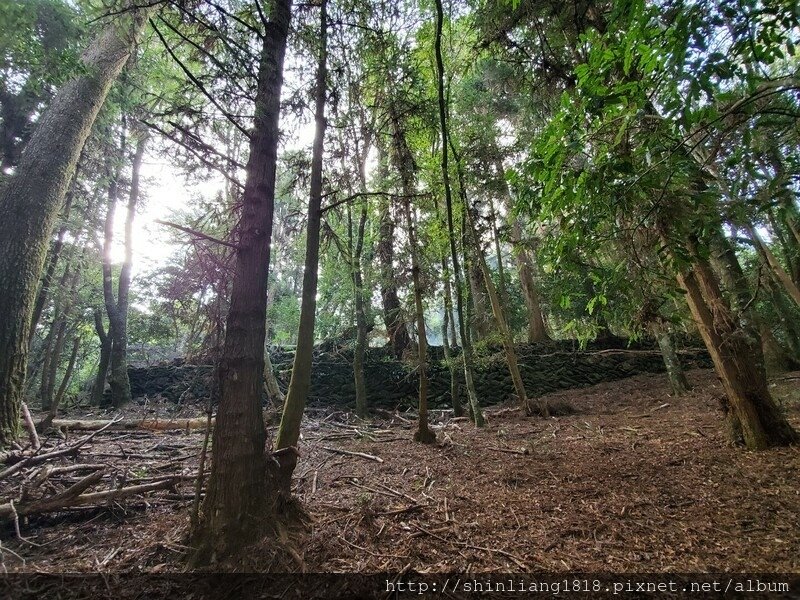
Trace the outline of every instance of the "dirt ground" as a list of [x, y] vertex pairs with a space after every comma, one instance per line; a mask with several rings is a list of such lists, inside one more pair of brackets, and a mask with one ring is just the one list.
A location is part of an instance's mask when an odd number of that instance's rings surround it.
[[[723, 393], [712, 371], [698, 370], [688, 373], [695, 392], [673, 399], [664, 375], [646, 375], [547, 396], [569, 402], [578, 412], [554, 418], [522, 417], [512, 406], [487, 409], [488, 425], [481, 430], [444, 412], [433, 413], [439, 444], [427, 447], [412, 442], [413, 416], [385, 414], [368, 423], [341, 412], [313, 411], [305, 423], [296, 491], [313, 521], [301, 558], [310, 572], [367, 572], [413, 570], [420, 573], [460, 571], [479, 572], [800, 572], [800, 447], [754, 453], [731, 447], [725, 441], [718, 399]], [[20, 540], [11, 524], [2, 529], [2, 562], [7, 571], [44, 572], [182, 571], [190, 507], [203, 433], [131, 431], [101, 433], [62, 464], [101, 463], [112, 466], [112, 479], [105, 486], [153, 481], [170, 473], [188, 477], [174, 488], [100, 507], [81, 508], [20, 520]], [[785, 403], [795, 428], [800, 426], [800, 372], [773, 379], [772, 392]], [[9, 498], [17, 481], [0, 482], [0, 496]], [[369, 456], [344, 455], [334, 450], [362, 453]]]

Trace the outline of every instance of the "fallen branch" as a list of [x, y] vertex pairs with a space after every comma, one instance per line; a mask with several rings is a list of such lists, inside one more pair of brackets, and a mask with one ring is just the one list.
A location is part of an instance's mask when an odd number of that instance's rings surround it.
[[177, 482], [178, 478], [172, 478], [150, 483], [125, 487], [117, 489], [83, 494], [82, 492], [100, 481], [105, 474], [104, 470], [92, 474], [82, 479], [66, 490], [51, 497], [22, 504], [9, 503], [0, 505], [0, 518], [14, 518], [14, 514], [21, 516], [57, 511], [62, 509], [96, 504], [105, 501], [115, 500], [152, 491], [174, 487]]
[[358, 452], [349, 451], [335, 448], [327, 447], [322, 446], [321, 449], [331, 452], [344, 455], [360, 457], [377, 462], [382, 463], [385, 461], [382, 458], [372, 455], [364, 453]]
[[0, 473], [0, 480], [7, 477], [25, 467], [35, 465], [57, 457], [77, 453], [78, 449], [84, 445], [97, 435], [115, 423], [115, 421], [111, 421], [101, 428], [70, 446], [69, 447], [42, 454], [25, 455], [18, 453], [11, 453], [4, 456], [0, 455], [0, 462], [8, 462], [15, 458], [19, 461]]
[[[115, 430], [140, 429], [157, 431], [176, 430], [189, 430], [204, 429], [207, 425], [207, 418], [202, 418], [161, 420], [157, 419], [125, 420], [108, 421], [104, 420], [75, 420], [57, 419], [53, 421], [53, 428], [65, 428], [73, 430], [91, 430], [102, 429], [108, 426]], [[211, 427], [216, 419], [212, 418]]]
[[522, 450], [518, 450], [507, 448], [497, 447], [491, 446], [487, 446], [487, 449], [502, 452], [521, 455], [528, 455], [530, 452], [526, 449]]
[[73, 505], [77, 497], [84, 491], [101, 480], [105, 476], [105, 471], [96, 471], [85, 477], [62, 492], [48, 498], [38, 500], [29, 502], [15, 506], [12, 502], [0, 505], [0, 517], [8, 519], [31, 514], [54, 511], [61, 507]]

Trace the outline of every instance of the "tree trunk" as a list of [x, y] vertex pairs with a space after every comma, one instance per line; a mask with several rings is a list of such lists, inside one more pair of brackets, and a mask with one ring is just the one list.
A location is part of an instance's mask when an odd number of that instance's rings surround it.
[[[109, 189], [109, 204], [105, 227], [105, 242], [103, 260], [103, 277], [104, 297], [109, 320], [109, 328], [112, 341], [109, 379], [112, 405], [116, 408], [122, 407], [131, 401], [131, 392], [127, 369], [127, 326], [132, 263], [132, 228], [139, 196], [140, 170], [147, 140], [146, 134], [138, 127], [136, 147], [132, 162], [132, 175], [127, 205], [124, 235], [125, 258], [120, 271], [117, 290], [117, 296], [115, 302], [112, 284], [111, 247], [113, 232], [113, 219], [118, 190], [117, 175], [112, 177]], [[121, 153], [124, 158], [125, 144], [123, 136]]]
[[452, 194], [450, 182], [448, 150], [447, 113], [447, 107], [445, 99], [445, 74], [442, 53], [442, 34], [444, 18], [442, 0], [436, 0], [436, 26], [434, 43], [435, 57], [437, 69], [437, 90], [442, 154], [441, 166], [445, 195], [445, 202], [448, 234], [456, 288], [456, 301], [459, 326], [459, 334], [461, 338], [463, 350], [462, 354], [465, 374], [465, 381], [474, 422], [479, 428], [485, 424], [478, 401], [473, 379], [473, 370], [474, 360], [472, 344], [467, 332], [464, 311], [463, 293], [453, 217]]
[[390, 346], [392, 347], [395, 357], [400, 360], [411, 342], [407, 327], [403, 317], [401, 305], [398, 295], [394, 262], [395, 224], [391, 208], [391, 200], [382, 203], [381, 208], [378, 247], [378, 255], [380, 266], [381, 280], [380, 284], [384, 321]]
[[485, 288], [482, 284], [483, 276], [478, 261], [471, 261], [471, 267], [468, 272], [469, 274], [470, 295], [472, 299], [473, 318], [471, 324], [474, 339], [479, 341], [488, 338], [492, 332], [490, 310]]
[[76, 334], [74, 338], [71, 351], [66, 370], [60, 385], [51, 405], [44, 423], [49, 426], [56, 417], [60, 406], [72, 377], [74, 370], [80, 345], [80, 337]]
[[61, 88], [39, 121], [13, 176], [6, 181], [0, 191], [0, 279], [5, 287], [0, 299], [0, 378], [0, 449], [17, 439], [19, 428], [19, 413], [27, 360], [29, 335], [37, 288], [43, 269], [47, 246], [82, 148], [111, 85], [128, 59], [152, 7], [124, 11], [91, 44], [82, 57], [83, 67], [79, 74]]
[[[315, 92], [315, 134], [312, 151], [311, 169], [306, 238], [306, 246], [298, 337], [289, 387], [277, 436], [276, 446], [278, 450], [296, 448], [299, 439], [301, 423], [310, 386], [313, 351], [319, 264], [319, 246], [321, 222], [321, 207], [323, 183], [323, 156], [326, 125], [325, 111], [327, 70], [327, 0], [322, 0], [320, 6], [320, 45]], [[279, 457], [280, 467], [279, 484], [286, 493], [290, 491], [291, 477], [296, 465], [297, 452], [284, 452]]]
[[418, 242], [411, 211], [409, 195], [414, 188], [410, 184], [408, 173], [404, 171], [400, 178], [403, 182], [403, 192], [406, 197], [404, 201], [404, 206], [411, 259], [414, 300], [417, 335], [417, 366], [419, 382], [418, 411], [418, 427], [413, 440], [426, 444], [432, 444], [436, 442], [436, 435], [428, 427], [428, 412], [427, 337], [422, 298], [421, 269], [418, 254]]
[[[482, 275], [485, 287], [491, 306], [496, 325], [502, 337], [507, 365], [517, 396], [520, 407], [524, 414], [530, 414], [530, 408], [526, 391], [519, 369], [513, 337], [508, 325], [499, 295], [486, 262], [479, 238], [472, 211], [466, 196], [465, 179], [463, 175], [460, 158], [453, 149], [455, 160], [466, 218], [473, 241], [474, 253], [479, 270]], [[541, 400], [539, 404], [540, 412], [543, 417], [550, 417], [549, 408], [546, 400]]]
[[[528, 319], [528, 342], [541, 342], [550, 340], [544, 321], [538, 292], [533, 278], [534, 264], [531, 255], [524, 245], [522, 237], [522, 225], [519, 219], [515, 218], [512, 223], [511, 236], [512, 249], [516, 259], [520, 282], [526, 306]], [[505, 170], [499, 158], [495, 165], [501, 185], [507, 209], [511, 212], [513, 205], [511, 194], [505, 176]]]
[[261, 407], [270, 247], [273, 220], [280, 105], [284, 56], [291, 14], [291, 0], [275, 0], [262, 41], [253, 127], [250, 136], [250, 152], [247, 164], [230, 304], [226, 322], [226, 334], [218, 371], [219, 406], [213, 436], [212, 467], [202, 513], [196, 533], [197, 547], [195, 562], [202, 563], [231, 554], [268, 531], [275, 515], [276, 491], [267, 470], [266, 437]]
[[[354, 251], [352, 259], [353, 283], [357, 332], [354, 353], [354, 360], [353, 364], [356, 399], [356, 412], [359, 417], [365, 418], [367, 414], [367, 399], [364, 368], [368, 329], [365, 304], [362, 266], [361, 265], [367, 215], [367, 207], [366, 202], [362, 202], [361, 207]], [[348, 205], [348, 218], [350, 209]]]
[[100, 309], [94, 309], [94, 318], [95, 328], [100, 344], [100, 354], [98, 367], [94, 383], [92, 387], [90, 403], [93, 406], [100, 406], [103, 401], [106, 379], [110, 362], [112, 343], [110, 333], [105, 332], [103, 324], [102, 313]]
[[67, 194], [61, 216], [62, 224], [57, 234], [55, 242], [49, 252], [47, 259], [47, 266], [38, 291], [33, 312], [29, 337], [29, 343], [33, 338], [38, 324], [49, 294], [52, 281], [64, 244], [66, 234], [68, 229], [67, 222], [69, 218], [74, 197], [74, 190], [80, 171], [80, 165], [78, 165], [74, 174], [70, 188]]
[[[773, 334], [770, 327], [752, 306], [753, 295], [730, 240], [720, 231], [712, 237], [710, 245], [710, 260], [724, 287], [730, 294], [731, 306], [743, 329], [754, 328], [759, 334], [767, 372], [784, 372], [792, 369], [798, 362], [778, 341]], [[781, 307], [783, 298], [780, 292], [774, 297], [776, 301], [776, 310], [782, 325], [790, 326]], [[768, 282], [765, 288], [771, 292], [771, 287]], [[793, 343], [789, 332], [789, 344]], [[770, 283], [774, 279], [768, 276]], [[770, 269], [769, 275], [774, 275]], [[800, 354], [795, 353], [799, 359]]]
[[660, 329], [654, 327], [652, 332], [658, 343], [666, 369], [673, 395], [680, 396], [686, 393], [691, 389], [678, 356], [674, 348], [673, 340], [669, 331], [665, 328]]
[[781, 282], [790, 297], [800, 306], [800, 290], [791, 277], [782, 266], [770, 249], [763, 241], [760, 236], [753, 227], [748, 225], [745, 228], [754, 244], [757, 251], [774, 274], [777, 280]]
[[448, 339], [449, 332], [455, 329], [452, 323], [452, 314], [453, 310], [451, 284], [450, 279], [449, 267], [446, 256], [442, 256], [442, 274], [444, 282], [444, 309], [445, 313], [442, 323], [442, 342], [445, 361], [448, 367], [450, 378], [450, 389], [451, 401], [454, 417], [462, 417], [464, 412], [460, 396], [460, 388], [456, 364], [453, 358], [450, 343]]
[[757, 335], [740, 327], [723, 296], [707, 260], [698, 252], [696, 240], [689, 240], [689, 249], [693, 258], [693, 269], [678, 273], [678, 282], [687, 292], [687, 301], [726, 392], [729, 429], [736, 438], [733, 442], [742, 442], [750, 449], [762, 449], [772, 446], [786, 445], [797, 442], [799, 438], [769, 394], [761, 349]]
[[270, 401], [273, 405], [282, 409], [283, 405], [285, 401], [285, 397], [279, 386], [273, 370], [269, 350], [265, 347], [264, 356], [264, 380], [265, 390]]

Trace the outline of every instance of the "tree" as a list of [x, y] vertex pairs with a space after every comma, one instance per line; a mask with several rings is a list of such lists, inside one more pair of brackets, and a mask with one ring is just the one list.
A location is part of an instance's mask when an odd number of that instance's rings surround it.
[[319, 52], [315, 91], [315, 133], [312, 154], [310, 189], [307, 216], [305, 266], [303, 273], [303, 282], [300, 321], [291, 378], [277, 435], [276, 446], [279, 451], [283, 450], [279, 456], [280, 466], [280, 484], [288, 493], [297, 457], [296, 447], [300, 434], [300, 427], [310, 386], [316, 316], [316, 302], [319, 266], [319, 254], [323, 181], [323, 156], [326, 125], [325, 108], [327, 92], [327, 0], [322, 0], [320, 7]]
[[6, 292], [0, 300], [0, 311], [5, 316], [0, 323], [0, 447], [5, 447], [18, 436], [19, 411], [28, 355], [28, 341], [38, 282], [42, 274], [48, 243], [83, 146], [111, 85], [128, 59], [153, 7], [129, 10], [113, 18], [82, 55], [83, 70], [61, 88], [39, 121], [12, 176], [3, 183], [0, 192], [0, 221], [2, 228], [0, 239], [0, 278], [4, 283]]
[[275, 0], [262, 34], [254, 122], [250, 136], [250, 154], [248, 159], [229, 311], [227, 315], [224, 345], [218, 368], [219, 406], [213, 436], [213, 456], [211, 473], [200, 522], [196, 531], [197, 546], [196, 561], [203, 562], [230, 555], [247, 543], [269, 531], [276, 516], [277, 491], [267, 463], [267, 439], [261, 409], [266, 328], [267, 290], [274, 205], [281, 88], [283, 80], [283, 66], [291, 14], [291, 0]]

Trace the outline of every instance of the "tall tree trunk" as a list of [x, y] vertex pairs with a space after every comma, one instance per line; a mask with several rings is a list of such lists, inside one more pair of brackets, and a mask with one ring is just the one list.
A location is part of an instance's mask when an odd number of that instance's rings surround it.
[[447, 258], [444, 254], [442, 257], [442, 275], [444, 282], [444, 317], [442, 323], [442, 342], [445, 361], [447, 364], [450, 376], [450, 389], [451, 401], [454, 417], [462, 417], [464, 412], [460, 396], [460, 384], [455, 361], [452, 355], [452, 350], [448, 336], [449, 332], [456, 330], [452, 318], [453, 309], [451, 285], [449, 267]]
[[[450, 270], [446, 251], [442, 251], [441, 258], [442, 276], [444, 291], [444, 316], [442, 320], [442, 344], [444, 356], [450, 375], [450, 394], [454, 417], [462, 417], [464, 412], [460, 395], [460, 384], [457, 367], [452, 350], [458, 347], [455, 332], [456, 327], [453, 317], [453, 306]], [[447, 226], [442, 219], [438, 199], [435, 203], [436, 219], [441, 222], [444, 230]], [[449, 338], [452, 334], [452, 344]]]
[[[724, 288], [729, 292], [733, 311], [738, 317], [741, 327], [746, 330], [751, 329], [756, 329], [760, 338], [766, 366], [769, 372], [773, 371], [778, 372], [789, 370], [796, 361], [789, 354], [780, 344], [773, 334], [769, 326], [751, 305], [754, 295], [751, 290], [729, 238], [720, 230], [712, 235], [710, 243], [710, 261]], [[778, 308], [778, 313], [782, 315], [782, 310]]]
[[[306, 245], [298, 336], [290, 382], [276, 441], [277, 450], [289, 450], [296, 448], [300, 434], [300, 428], [311, 381], [319, 263], [319, 246], [321, 222], [321, 207], [323, 184], [323, 156], [326, 125], [325, 111], [327, 70], [327, 0], [320, 0], [320, 22], [319, 53], [315, 92], [315, 133], [312, 154], [306, 237]], [[278, 458], [280, 465], [279, 485], [287, 494], [290, 489], [291, 477], [296, 465], [297, 451], [289, 451], [280, 454]]]
[[[357, 332], [354, 353], [354, 360], [353, 365], [356, 396], [356, 412], [359, 417], [365, 418], [367, 413], [367, 398], [364, 368], [368, 329], [364, 294], [363, 273], [361, 265], [367, 216], [367, 203], [362, 201], [354, 249], [352, 257], [352, 270]], [[350, 222], [350, 209], [348, 205], [348, 218]]]
[[401, 304], [398, 295], [394, 262], [395, 224], [392, 212], [391, 200], [385, 200], [381, 205], [378, 250], [381, 278], [380, 284], [384, 322], [391, 347], [395, 356], [398, 360], [402, 358], [405, 351], [410, 345], [411, 341], [406, 324], [403, 317]]
[[[418, 394], [418, 428], [414, 435], [415, 441], [428, 444], [435, 443], [436, 439], [435, 433], [430, 430], [428, 424], [428, 410], [427, 335], [424, 314], [421, 266], [419, 256], [419, 245], [415, 223], [411, 208], [411, 199], [415, 191], [415, 164], [412, 152], [407, 143], [405, 125], [392, 97], [389, 107], [389, 118], [391, 122], [393, 145], [392, 144], [394, 162], [400, 176], [401, 190], [404, 197], [403, 205], [408, 241], [409, 252], [411, 259], [412, 280], [417, 336], [417, 367], [419, 383]], [[390, 93], [395, 92], [390, 88]]]
[[125, 11], [113, 20], [91, 44], [82, 57], [83, 67], [78, 75], [61, 88], [41, 118], [13, 175], [3, 184], [0, 194], [0, 277], [5, 291], [0, 297], [0, 394], [0, 449], [17, 439], [19, 428], [19, 413], [27, 360], [29, 335], [37, 287], [43, 271], [48, 241], [51, 235], [82, 148], [111, 85], [128, 59], [152, 7]]
[[[115, 302], [112, 284], [111, 246], [113, 232], [113, 219], [118, 190], [117, 175], [113, 176], [109, 188], [109, 204], [105, 227], [105, 242], [103, 259], [103, 280], [104, 296], [112, 341], [109, 382], [110, 384], [112, 405], [117, 409], [131, 401], [131, 391], [127, 368], [127, 326], [132, 263], [132, 231], [139, 195], [141, 165], [147, 141], [147, 135], [138, 127], [136, 146], [132, 162], [131, 184], [128, 196], [124, 234], [125, 257], [120, 271], [117, 290], [117, 296]], [[125, 143], [123, 136], [121, 155], [124, 157]]]
[[769, 277], [764, 285], [769, 293], [776, 310], [780, 324], [784, 330], [785, 336], [793, 357], [800, 359], [800, 327], [796, 316], [798, 311], [784, 294], [782, 288], [774, 278]]
[[[534, 264], [531, 254], [524, 245], [522, 231], [522, 223], [516, 217], [511, 224], [511, 240], [513, 252], [516, 259], [520, 282], [527, 310], [528, 324], [528, 342], [541, 342], [550, 340], [544, 321], [539, 294], [534, 281]], [[502, 162], [498, 159], [495, 165], [501, 183], [501, 187], [507, 208], [510, 212], [513, 207], [513, 202], [505, 175], [505, 171]]]
[[437, 88], [442, 157], [441, 166], [445, 195], [445, 203], [449, 241], [455, 281], [456, 302], [459, 325], [459, 334], [461, 338], [463, 350], [462, 354], [465, 374], [465, 384], [467, 388], [470, 405], [474, 422], [479, 427], [483, 426], [485, 422], [478, 401], [473, 378], [474, 358], [472, 344], [467, 332], [467, 325], [465, 321], [463, 292], [453, 216], [452, 195], [450, 180], [448, 152], [447, 109], [445, 98], [445, 74], [442, 53], [442, 34], [444, 18], [442, 0], [436, 0], [436, 25], [434, 45], [437, 74]]
[[291, 14], [291, 0], [274, 0], [262, 41], [255, 106], [255, 116], [250, 136], [250, 152], [247, 164], [230, 306], [227, 316], [225, 339], [218, 370], [219, 405], [213, 435], [212, 467], [202, 513], [196, 532], [197, 548], [195, 562], [203, 562], [228, 555], [268, 531], [275, 516], [277, 493], [267, 470], [266, 435], [261, 408], [270, 246], [273, 220], [280, 105], [284, 58]]
[[436, 435], [428, 427], [428, 410], [427, 337], [422, 296], [421, 269], [418, 254], [418, 242], [409, 197], [413, 188], [409, 186], [409, 178], [404, 168], [404, 174], [400, 175], [403, 182], [403, 192], [406, 197], [404, 201], [404, 207], [411, 260], [414, 301], [417, 335], [417, 368], [419, 381], [418, 410], [418, 428], [414, 435], [414, 440], [425, 444], [432, 444], [436, 442]]
[[47, 416], [43, 422], [42, 428], [49, 427], [58, 414], [58, 410], [71, 380], [74, 370], [80, 345], [80, 338], [76, 333], [73, 339], [72, 347], [66, 370], [62, 379], [61, 383], [50, 407]]
[[[486, 262], [485, 256], [481, 246], [472, 210], [466, 196], [465, 178], [463, 174], [460, 157], [453, 147], [454, 159], [456, 163], [460, 189], [468, 226], [473, 239], [474, 256], [478, 267], [483, 279], [485, 287], [491, 306], [496, 325], [502, 337], [507, 365], [517, 396], [520, 407], [524, 414], [530, 414], [530, 408], [526, 391], [519, 369], [513, 337], [508, 325], [499, 295]], [[546, 400], [540, 400], [539, 405], [540, 412], [543, 417], [550, 417], [549, 408]]]
[[750, 449], [759, 449], [798, 442], [799, 438], [769, 394], [760, 343], [755, 333], [741, 328], [721, 292], [718, 283], [708, 262], [698, 250], [698, 240], [689, 238], [689, 248], [693, 261], [692, 269], [678, 273], [678, 282], [687, 292], [687, 301], [726, 392], [729, 429], [735, 442], [742, 442]]

